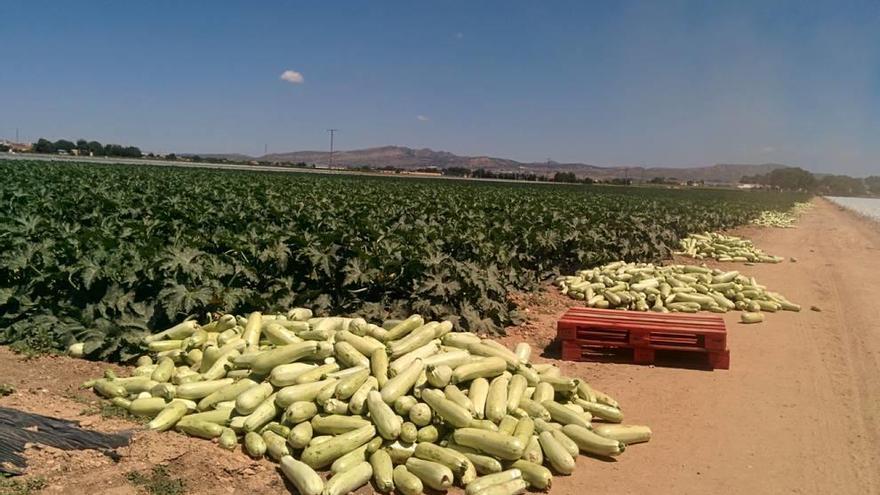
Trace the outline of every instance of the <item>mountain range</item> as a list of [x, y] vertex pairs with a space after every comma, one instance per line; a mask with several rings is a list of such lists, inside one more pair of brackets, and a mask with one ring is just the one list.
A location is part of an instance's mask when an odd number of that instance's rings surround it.
[[[416, 149], [400, 146], [384, 146], [357, 150], [335, 151], [332, 157], [332, 166], [350, 168], [364, 166], [375, 168], [388, 166], [408, 170], [432, 167], [441, 168], [459, 167], [475, 170], [480, 168], [497, 172], [535, 173], [541, 175], [551, 175], [557, 172], [574, 172], [577, 176], [603, 180], [619, 178], [628, 178], [646, 181], [656, 177], [660, 177], [716, 183], [736, 183], [745, 175], [764, 174], [787, 165], [770, 163], [762, 164], [719, 164], [697, 167], [605, 167], [581, 163], [535, 162], [524, 162], [488, 156], [463, 156], [444, 151], [437, 151], [426, 148]], [[222, 158], [241, 161], [258, 161], [284, 163], [294, 163], [303, 162], [320, 166], [331, 166], [329, 151], [296, 151], [270, 154], [257, 157], [239, 154], [200, 154], [205, 158]]]

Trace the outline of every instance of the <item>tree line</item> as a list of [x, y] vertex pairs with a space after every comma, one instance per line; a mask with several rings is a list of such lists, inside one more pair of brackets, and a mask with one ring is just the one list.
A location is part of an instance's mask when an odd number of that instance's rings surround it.
[[84, 139], [80, 139], [75, 142], [64, 139], [60, 139], [54, 142], [44, 138], [40, 138], [32, 147], [32, 152], [53, 154], [63, 152], [73, 154], [75, 149], [79, 155], [88, 156], [107, 156], [116, 157], [139, 158], [143, 156], [142, 152], [138, 147], [132, 146], [126, 146], [115, 144], [103, 144], [97, 141], [88, 141]]
[[769, 173], [743, 177], [740, 181], [741, 183], [756, 184], [780, 190], [802, 191], [834, 196], [866, 196], [871, 195], [880, 196], [880, 176], [872, 176], [865, 178], [856, 178], [844, 175], [817, 175], [798, 167], [787, 167], [773, 170]]

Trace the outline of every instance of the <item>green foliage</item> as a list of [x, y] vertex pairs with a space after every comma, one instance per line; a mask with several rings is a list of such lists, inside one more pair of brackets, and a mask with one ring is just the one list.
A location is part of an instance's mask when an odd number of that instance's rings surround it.
[[0, 397], [4, 397], [13, 394], [16, 390], [14, 386], [6, 383], [0, 383]]
[[833, 196], [863, 196], [869, 193], [865, 182], [861, 179], [851, 177], [843, 175], [826, 175], [819, 180], [818, 187], [819, 191], [823, 194]]
[[42, 490], [47, 484], [45, 478], [41, 477], [35, 477], [24, 479], [19, 479], [2, 476], [0, 476], [0, 495], [32, 495]]
[[138, 472], [134, 471], [127, 474], [128, 481], [132, 484], [143, 488], [151, 495], [181, 495], [186, 493], [184, 480], [171, 477], [167, 470], [167, 466], [158, 465], [153, 467], [152, 471], [148, 474]]
[[85, 354], [92, 359], [125, 360], [135, 358], [142, 336], [193, 315], [215, 311], [243, 313], [256, 309], [271, 311], [306, 305], [319, 314], [356, 314], [372, 320], [418, 313], [432, 319], [450, 318], [459, 328], [496, 331], [520, 317], [508, 296], [510, 290], [527, 290], [552, 275], [616, 260], [656, 261], [668, 256], [687, 233], [715, 230], [745, 223], [765, 209], [786, 209], [802, 195], [699, 190], [682, 191], [566, 185], [540, 185], [383, 178], [135, 166], [10, 161], [1, 163], [0, 205], [0, 342], [63, 350], [72, 342], [85, 342]]

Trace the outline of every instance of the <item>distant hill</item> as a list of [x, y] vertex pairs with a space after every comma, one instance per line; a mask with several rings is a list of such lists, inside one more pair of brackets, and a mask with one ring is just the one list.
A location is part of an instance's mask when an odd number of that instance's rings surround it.
[[[655, 177], [675, 178], [684, 181], [688, 180], [721, 183], [736, 183], [745, 175], [763, 174], [787, 166], [780, 164], [718, 164], [709, 166], [686, 168], [664, 167], [604, 167], [581, 163], [531, 162], [519, 162], [514, 160], [485, 156], [460, 156], [449, 152], [426, 149], [416, 149], [400, 146], [384, 146], [373, 148], [333, 152], [333, 165], [343, 167], [369, 166], [374, 168], [388, 166], [404, 169], [413, 169], [431, 167], [441, 168], [460, 167], [474, 170], [482, 168], [487, 170], [551, 175], [557, 172], [574, 172], [577, 176], [598, 179], [628, 178], [649, 180]], [[225, 158], [244, 161], [251, 160], [294, 163], [303, 162], [325, 166], [330, 164], [329, 151], [298, 151], [285, 153], [276, 153], [258, 157], [236, 154], [225, 155], [217, 154], [202, 154], [202, 158]]]

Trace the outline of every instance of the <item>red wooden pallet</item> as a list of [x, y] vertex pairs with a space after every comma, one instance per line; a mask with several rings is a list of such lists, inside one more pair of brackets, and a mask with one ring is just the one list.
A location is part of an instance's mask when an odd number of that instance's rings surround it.
[[581, 361], [593, 359], [607, 349], [631, 349], [632, 361], [641, 364], [654, 363], [656, 351], [679, 351], [704, 353], [713, 368], [729, 369], [729, 354], [726, 343], [726, 328], [722, 319], [716, 315], [683, 314], [679, 313], [672, 314], [610, 310], [576, 307], [569, 310], [557, 323], [558, 338], [562, 341], [562, 359]]

